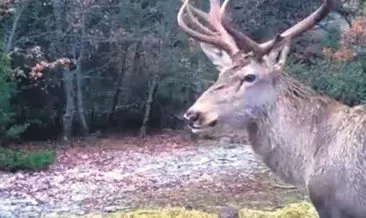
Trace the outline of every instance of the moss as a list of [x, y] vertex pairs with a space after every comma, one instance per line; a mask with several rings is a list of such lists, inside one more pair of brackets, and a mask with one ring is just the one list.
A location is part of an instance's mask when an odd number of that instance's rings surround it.
[[138, 210], [130, 212], [119, 212], [113, 213], [106, 215], [94, 215], [96, 214], [90, 215], [82, 216], [82, 218], [100, 218], [104, 217], [109, 218], [216, 218], [218, 217], [214, 214], [208, 213], [200, 211], [188, 210], [180, 208], [165, 208], [167, 209], [162, 209], [142, 210]]
[[[107, 215], [92, 215], [84, 216], [84, 218], [97, 218], [101, 217], [116, 218], [217, 218], [218, 216], [213, 213], [208, 213], [200, 211], [182, 209], [180, 208], [166, 208], [168, 209], [150, 210], [138, 210], [130, 212], [118, 212]], [[277, 209], [267, 210], [241, 209], [239, 215], [240, 213], [240, 218], [317, 218], [316, 212], [312, 205], [307, 202], [303, 202], [286, 205], [285, 207]]]
[[300, 203], [296, 203], [287, 205], [284, 207], [280, 209], [269, 211], [262, 211], [258, 210], [244, 209], [240, 211], [240, 217], [243, 218], [251, 217], [254, 218], [315, 218], [317, 217], [316, 212], [313, 206], [307, 202], [302, 202]]
[[199, 211], [190, 211], [182, 209], [161, 209], [163, 210], [153, 211], [155, 210], [137, 211], [133, 212], [124, 214], [120, 214], [121, 216], [113, 216], [111, 217], [120, 218], [174, 218], [204, 218], [212, 218], [216, 217], [212, 214], [207, 213]]

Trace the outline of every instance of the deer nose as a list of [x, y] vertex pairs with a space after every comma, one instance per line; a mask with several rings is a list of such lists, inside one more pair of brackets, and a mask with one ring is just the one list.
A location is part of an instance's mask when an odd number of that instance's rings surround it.
[[200, 117], [200, 113], [196, 111], [188, 111], [188, 112], [184, 114], [184, 118], [191, 123], [198, 121]]

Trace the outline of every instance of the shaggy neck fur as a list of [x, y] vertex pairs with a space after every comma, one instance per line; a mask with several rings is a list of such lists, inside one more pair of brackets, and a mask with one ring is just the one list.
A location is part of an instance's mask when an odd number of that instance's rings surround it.
[[335, 135], [335, 129], [334, 120], [339, 112], [349, 108], [328, 97], [319, 95], [314, 91], [284, 73], [279, 82], [280, 92], [277, 100], [274, 105], [267, 105], [260, 116], [248, 125], [249, 138], [255, 152], [260, 155], [269, 168], [286, 181], [297, 186], [301, 189], [306, 187], [307, 179], [317, 154], [322, 147], [327, 146], [328, 142], [334, 139]]

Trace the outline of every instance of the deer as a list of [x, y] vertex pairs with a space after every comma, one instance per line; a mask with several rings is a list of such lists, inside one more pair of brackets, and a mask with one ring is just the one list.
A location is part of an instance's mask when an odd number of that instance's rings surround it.
[[198, 8], [188, 0], [184, 0], [177, 14], [177, 26], [189, 37], [199, 43], [200, 48], [219, 72], [216, 81], [206, 89], [186, 111], [184, 117], [192, 133], [202, 133], [210, 131], [225, 132], [246, 127], [251, 148], [275, 174], [287, 182], [295, 186], [308, 197], [320, 218], [357, 218], [366, 217], [366, 107], [351, 107], [342, 103], [327, 95], [318, 93], [308, 86], [286, 73], [285, 67], [292, 39], [311, 29], [331, 12], [335, 3], [331, 0], [323, 0], [320, 6], [307, 17], [271, 39], [267, 41], [259, 43], [234, 27], [225, 15], [226, 9], [229, 1], [210, 0], [208, 13]]

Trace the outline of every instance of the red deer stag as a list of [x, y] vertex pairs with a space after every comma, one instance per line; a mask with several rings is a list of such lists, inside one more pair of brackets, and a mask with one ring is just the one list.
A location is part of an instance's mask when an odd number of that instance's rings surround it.
[[254, 152], [260, 155], [268, 167], [274, 172], [288, 182], [295, 185], [309, 196], [318, 213], [321, 218], [366, 218], [366, 109], [352, 108], [326, 96], [321, 95], [289, 76], [283, 69], [289, 49], [290, 40], [313, 27], [316, 23], [325, 18], [332, 8], [333, 2], [329, 0], [324, 0], [321, 6], [308, 17], [267, 42], [258, 43], [231, 26], [224, 17], [227, 0], [220, 6], [219, 0], [210, 0], [210, 11], [206, 13], [190, 4], [189, 0], [185, 0], [177, 16], [178, 25], [187, 35], [200, 42], [202, 50], [218, 69], [219, 73], [217, 81], [203, 93], [189, 109], [185, 115], [193, 132], [203, 132], [214, 129], [219, 132], [245, 127], [249, 133], [249, 139]]

